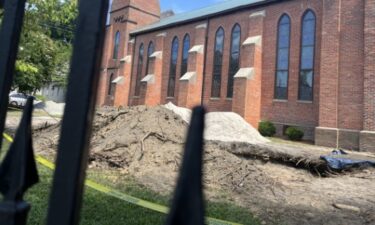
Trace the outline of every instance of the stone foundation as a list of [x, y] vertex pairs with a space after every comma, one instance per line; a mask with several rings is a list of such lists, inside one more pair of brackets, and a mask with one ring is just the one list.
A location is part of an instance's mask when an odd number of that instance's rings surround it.
[[[341, 148], [349, 150], [353, 150], [355, 151], [360, 150], [360, 131], [356, 130], [352, 130], [332, 128], [317, 127], [315, 130], [315, 143], [316, 145], [329, 147], [336, 148]], [[362, 151], [366, 151], [368, 150], [364, 150], [361, 148]]]
[[360, 147], [361, 151], [375, 152], [375, 132], [373, 131], [363, 131], [361, 132], [360, 133]]

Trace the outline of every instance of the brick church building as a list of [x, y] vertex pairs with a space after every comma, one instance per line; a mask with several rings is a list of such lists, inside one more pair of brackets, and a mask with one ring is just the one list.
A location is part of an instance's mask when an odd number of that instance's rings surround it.
[[233, 111], [244, 117], [253, 127], [258, 127], [258, 123], [265, 120], [272, 121], [276, 126], [280, 136], [288, 126], [297, 126], [304, 130], [307, 138], [313, 140], [318, 145], [375, 151], [375, 0], [231, 0], [218, 3], [212, 6], [168, 17], [161, 18], [159, 0], [113, 0], [110, 13], [110, 22], [107, 27], [106, 41], [102, 63], [101, 78], [98, 105], [122, 106], [141, 105], [157, 105], [172, 102], [176, 105], [189, 108], [202, 104], [210, 111]]

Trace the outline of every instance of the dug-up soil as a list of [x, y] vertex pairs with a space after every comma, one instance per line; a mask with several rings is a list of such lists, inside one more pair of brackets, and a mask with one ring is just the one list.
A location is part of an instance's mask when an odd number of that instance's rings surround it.
[[[266, 142], [253, 144], [247, 143], [214, 141], [210, 140], [205, 143], [204, 172], [204, 181], [206, 198], [215, 201], [228, 201], [247, 208], [262, 220], [262, 224], [314, 224], [350, 225], [375, 224], [375, 170], [371, 168], [346, 171], [340, 173], [329, 171], [325, 163], [319, 159], [320, 155], [328, 154], [331, 150], [307, 145], [291, 145], [283, 143]], [[141, 183], [162, 194], [169, 194], [173, 191], [182, 156], [182, 149], [188, 124], [178, 115], [162, 106], [150, 108], [143, 106], [120, 109], [104, 109], [97, 112], [91, 146], [90, 167], [118, 169], [122, 174], [131, 176]], [[42, 154], [54, 154], [57, 145], [59, 130], [59, 125], [35, 132], [35, 148]], [[358, 157], [372, 157], [372, 155], [358, 153]]]

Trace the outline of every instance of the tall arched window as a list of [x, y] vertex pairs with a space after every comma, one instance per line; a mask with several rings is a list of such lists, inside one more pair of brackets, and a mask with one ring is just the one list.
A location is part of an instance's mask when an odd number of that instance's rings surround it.
[[289, 65], [290, 41], [290, 32], [291, 28], [290, 19], [288, 15], [284, 14], [280, 19], [278, 25], [277, 53], [276, 67], [275, 84], [275, 88], [274, 99], [288, 99], [288, 87]]
[[229, 68], [228, 80], [227, 93], [227, 98], [232, 98], [233, 96], [233, 89], [234, 77], [236, 73], [237, 73], [239, 69], [240, 59], [240, 52], [241, 32], [241, 28], [238, 23], [233, 27], [231, 37], [231, 47], [230, 58], [229, 63], [230, 61]]
[[113, 58], [114, 59], [118, 59], [119, 48], [120, 40], [120, 33], [118, 30], [115, 35], [114, 43]]
[[301, 43], [301, 47], [299, 85], [299, 100], [309, 101], [313, 101], [313, 94], [314, 72], [314, 66], [315, 44], [315, 36], [316, 18], [314, 12], [310, 10], [305, 12], [302, 20]]
[[114, 96], [115, 90], [115, 84], [113, 83], [114, 79], [114, 74], [111, 74], [110, 77], [108, 87], [108, 95], [110, 96]]
[[224, 43], [224, 35], [225, 37], [224, 31], [222, 27], [220, 27], [217, 31], [216, 33], [215, 40], [214, 57], [213, 70], [212, 84], [211, 93], [211, 97], [220, 97], [221, 82], [222, 68], [223, 55]]
[[181, 67], [181, 76], [182, 76], [187, 72], [188, 68], [188, 61], [190, 45], [190, 36], [187, 34], [186, 34], [183, 41], [183, 47]]
[[144, 47], [143, 43], [142, 43], [139, 48], [139, 52], [137, 68], [136, 84], [135, 91], [135, 96], [139, 96], [140, 94], [140, 82], [142, 78], [142, 73], [144, 57]]
[[179, 45], [177, 36], [173, 39], [171, 51], [170, 71], [169, 76], [168, 87], [167, 96], [170, 97], [174, 97], [175, 86], [176, 78], [177, 62]]
[[155, 49], [153, 42], [151, 41], [149, 44], [148, 48], [147, 57], [146, 71], [146, 75], [150, 74], [149, 73], [150, 65], [150, 56], [154, 53]]

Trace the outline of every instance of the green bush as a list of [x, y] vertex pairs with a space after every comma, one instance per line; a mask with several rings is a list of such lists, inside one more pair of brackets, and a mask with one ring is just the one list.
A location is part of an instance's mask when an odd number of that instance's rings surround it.
[[288, 129], [287, 127], [286, 134], [290, 140], [295, 141], [301, 141], [304, 136], [304, 132], [301, 130], [295, 127], [289, 127]]
[[262, 121], [264, 122], [260, 122], [259, 127], [259, 131], [262, 136], [270, 137], [274, 136], [276, 132], [276, 128], [272, 122], [266, 121]]

